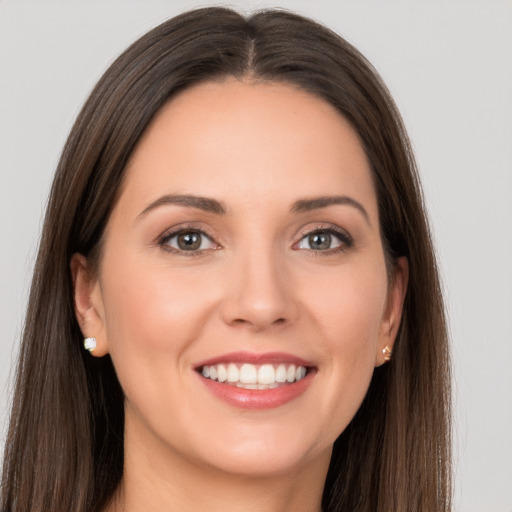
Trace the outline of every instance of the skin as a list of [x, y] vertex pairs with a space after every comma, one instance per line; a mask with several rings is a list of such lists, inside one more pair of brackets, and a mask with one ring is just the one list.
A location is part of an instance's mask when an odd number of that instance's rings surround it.
[[[333, 443], [351, 420], [364, 398], [375, 366], [385, 363], [381, 349], [394, 344], [407, 282], [407, 261], [401, 258], [389, 279], [380, 236], [377, 203], [368, 162], [355, 131], [328, 103], [286, 84], [228, 80], [198, 85], [173, 98], [157, 115], [137, 146], [126, 169], [126, 179], [106, 229], [99, 272], [92, 273], [85, 257], [75, 254], [71, 263], [75, 286], [76, 313], [84, 335], [97, 337], [96, 357], [110, 353], [126, 397], [125, 473], [111, 510], [318, 511]], [[218, 355], [241, 350], [258, 353], [273, 351], [285, 352], [312, 361], [317, 371], [305, 393], [278, 408], [247, 411], [224, 402], [207, 390], [194, 368], [199, 362]], [[184, 205], [161, 204], [141, 215], [149, 205], [166, 194], [186, 194], [211, 198], [223, 203], [226, 211], [223, 215]], [[176, 250], [176, 238], [162, 245], [162, 236], [183, 225], [208, 232], [201, 249], [193, 253]], [[336, 204], [301, 212], [290, 210], [298, 200], [331, 195], [347, 196], [359, 203], [366, 213], [352, 204]], [[332, 249], [311, 249], [307, 233], [332, 228], [348, 233], [352, 242], [332, 236]]]

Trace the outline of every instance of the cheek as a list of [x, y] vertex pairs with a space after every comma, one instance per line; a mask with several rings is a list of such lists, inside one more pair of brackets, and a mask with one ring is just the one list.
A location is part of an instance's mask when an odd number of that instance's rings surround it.
[[348, 269], [325, 283], [327, 291], [317, 295], [313, 307], [319, 324], [325, 331], [325, 339], [328, 340], [333, 358], [339, 358], [341, 353], [363, 356], [370, 353], [374, 356], [374, 351], [377, 345], [386, 302], [387, 284], [385, 273], [379, 271], [371, 272], [353, 272]]
[[387, 281], [385, 271], [365, 272], [342, 272], [328, 283], [329, 293], [318, 294], [316, 300], [312, 301], [310, 310], [314, 312], [327, 363], [323, 367], [323, 375], [327, 382], [324, 387], [325, 393], [321, 406], [324, 416], [332, 418], [332, 422], [326, 422], [330, 429], [330, 436], [335, 439], [352, 419], [363, 400], [371, 380], [374, 370], [376, 354], [378, 350], [382, 321], [386, 303]]
[[178, 408], [185, 410], [189, 405], [182, 395], [173, 391], [183, 388], [183, 378], [190, 370], [190, 350], [201, 336], [207, 325], [214, 299], [204, 281], [205, 276], [185, 270], [172, 272], [164, 265], [128, 258], [121, 264], [108, 265], [106, 260], [104, 275], [108, 277], [103, 284], [108, 347], [118, 377], [130, 407], [143, 417], [150, 418], [154, 411], [159, 411], [160, 421], [169, 424], [172, 411]]
[[212, 292], [198, 273], [193, 273], [184, 269], [178, 272], [171, 272], [164, 265], [135, 259], [106, 267], [104, 275], [108, 277], [103, 286], [108, 348], [122, 384], [129, 387], [132, 380], [136, 377], [138, 384], [144, 378], [146, 385], [150, 385], [152, 376], [156, 376], [161, 369], [166, 379], [182, 372], [187, 361], [183, 354], [200, 336], [201, 330], [205, 328], [214, 299], [210, 296]]

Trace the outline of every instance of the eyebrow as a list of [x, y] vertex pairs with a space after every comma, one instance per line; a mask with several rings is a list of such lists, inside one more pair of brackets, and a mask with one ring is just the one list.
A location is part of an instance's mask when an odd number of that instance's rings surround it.
[[226, 212], [226, 208], [220, 201], [210, 198], [185, 194], [169, 194], [161, 197], [151, 203], [138, 215], [138, 219], [145, 216], [151, 211], [159, 207], [166, 205], [176, 205], [199, 209], [203, 211], [220, 215], [224, 215]]
[[[166, 205], [176, 205], [199, 209], [213, 214], [222, 215], [226, 215], [226, 208], [223, 203], [215, 199], [187, 194], [167, 194], [159, 198], [152, 202], [138, 215], [137, 219], [143, 217], [156, 208]], [[318, 209], [324, 208], [334, 205], [347, 205], [356, 208], [363, 216], [369, 225], [371, 225], [368, 213], [361, 203], [351, 197], [342, 195], [334, 196], [322, 196], [298, 200], [292, 205], [291, 212], [296, 213], [303, 213]]]
[[367, 223], [371, 225], [369, 216], [367, 211], [361, 203], [351, 197], [342, 195], [337, 195], [333, 196], [323, 196], [298, 200], [293, 205], [291, 211], [297, 213], [301, 213], [323, 208], [333, 205], [347, 205], [356, 208], [363, 216], [367, 222]]

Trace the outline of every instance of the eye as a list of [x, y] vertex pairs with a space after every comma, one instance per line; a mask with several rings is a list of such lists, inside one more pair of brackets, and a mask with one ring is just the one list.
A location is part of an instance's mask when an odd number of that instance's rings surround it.
[[352, 245], [352, 239], [348, 234], [332, 229], [317, 229], [302, 237], [301, 239], [294, 248], [299, 249], [303, 249], [317, 251], [328, 251], [337, 249], [340, 250], [346, 249]]
[[161, 246], [167, 249], [178, 251], [194, 252], [211, 249], [217, 249], [218, 245], [205, 233], [199, 230], [187, 229], [165, 235], [160, 242]]

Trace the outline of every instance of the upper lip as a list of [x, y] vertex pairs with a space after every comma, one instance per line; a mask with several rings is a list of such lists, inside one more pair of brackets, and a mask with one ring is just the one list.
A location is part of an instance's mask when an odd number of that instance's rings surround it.
[[205, 366], [226, 363], [247, 363], [255, 365], [272, 364], [278, 364], [282, 363], [289, 364], [294, 364], [298, 366], [313, 367], [313, 363], [302, 358], [288, 353], [280, 352], [270, 352], [260, 353], [240, 351], [223, 354], [210, 358], [199, 363], [194, 367], [197, 369]]

